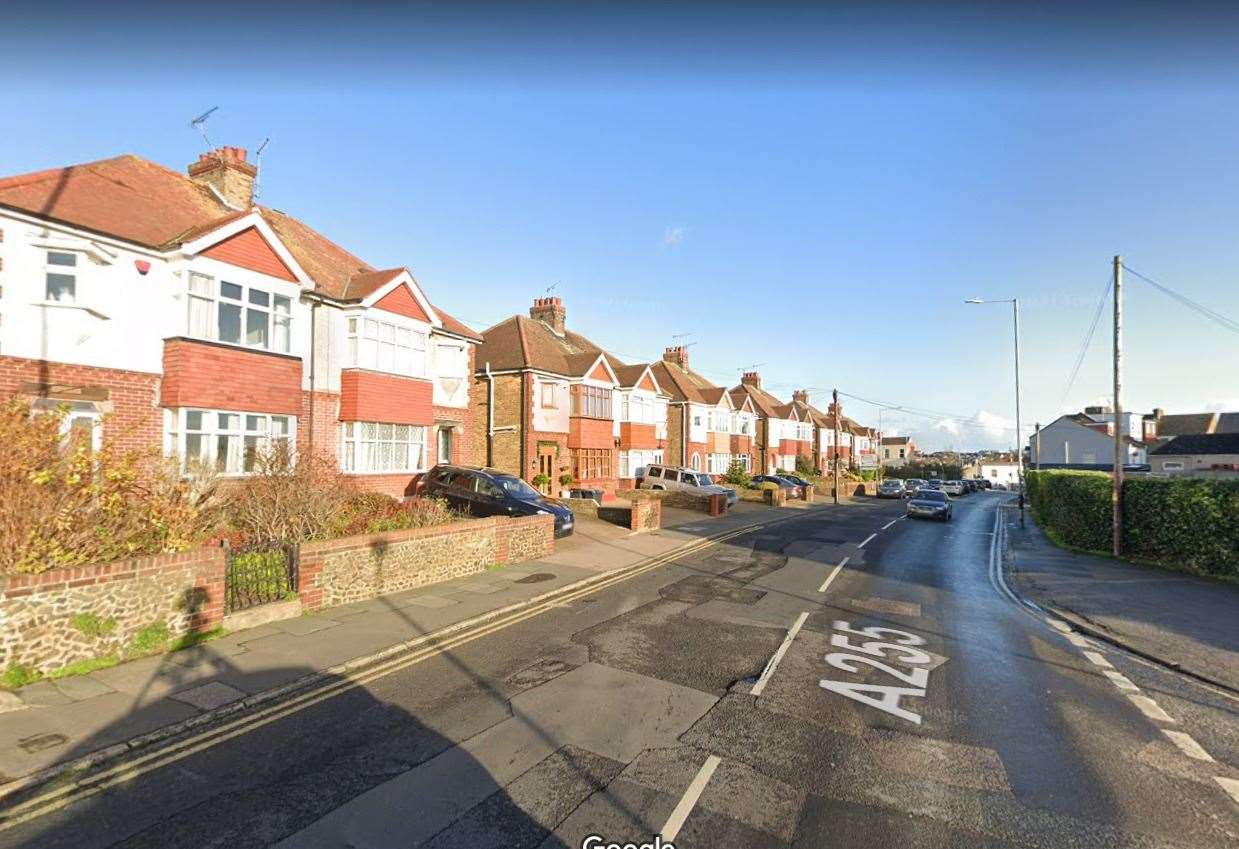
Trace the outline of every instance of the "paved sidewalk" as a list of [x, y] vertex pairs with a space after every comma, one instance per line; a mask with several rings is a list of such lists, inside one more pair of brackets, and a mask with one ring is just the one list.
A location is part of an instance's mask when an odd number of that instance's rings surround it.
[[701, 538], [752, 525], [803, 514], [794, 510], [742, 504], [723, 518], [679, 510], [667, 511], [662, 530], [640, 534], [598, 520], [580, 520], [575, 535], [558, 541], [556, 552], [544, 560], [517, 565], [232, 633], [185, 651], [138, 660], [83, 676], [36, 683], [17, 692], [27, 707], [0, 714], [0, 795], [6, 783], [156, 731], [344, 663], [536, 597], [605, 572], [618, 570], [676, 550]]
[[1139, 652], [1239, 691], [1239, 587], [1190, 575], [1120, 562], [1112, 559], [1067, 551], [1054, 545], [1030, 517], [1022, 531], [1016, 519], [1009, 519], [1013, 563], [1012, 574], [1019, 589], [1033, 600], [1073, 615]]

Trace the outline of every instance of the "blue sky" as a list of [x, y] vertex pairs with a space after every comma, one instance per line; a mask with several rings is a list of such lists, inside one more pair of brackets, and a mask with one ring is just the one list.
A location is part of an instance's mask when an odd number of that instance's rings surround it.
[[[497, 6], [266, 6], [263, 11], [212, 4], [174, 15], [159, 7], [42, 5], [16, 8], [0, 63], [12, 83], [0, 91], [0, 173], [9, 174], [132, 152], [180, 169], [205, 147], [187, 121], [214, 105], [210, 141], [254, 148], [271, 137], [262, 165], [262, 201], [302, 218], [378, 266], [409, 265], [437, 303], [480, 329], [527, 306], [550, 287], [565, 300], [570, 325], [623, 357], [648, 360], [685, 333], [694, 366], [719, 383], [734, 385], [743, 366], [759, 363], [767, 387], [786, 397], [802, 386], [823, 406], [831, 386], [853, 396], [953, 415], [949, 422], [886, 409], [882, 422], [935, 448], [1009, 445], [1013, 403], [1010, 316], [1001, 306], [964, 307], [967, 296], [1021, 298], [1025, 425], [1109, 396], [1109, 312], [1070, 394], [1066, 382], [1116, 252], [1136, 269], [1233, 318], [1239, 318], [1239, 74], [1237, 18], [1219, 5], [1075, 5], [1076, 11], [989, 11], [983, 5], [891, 6], [879, 14], [852, 7], [631, 6], [621, 13], [592, 5], [525, 7], [519, 14]], [[1239, 409], [1239, 338], [1132, 278], [1128, 283], [1126, 402], [1131, 409]], [[875, 425], [879, 408], [845, 398], [845, 411]], [[990, 429], [961, 420], [980, 415]]]

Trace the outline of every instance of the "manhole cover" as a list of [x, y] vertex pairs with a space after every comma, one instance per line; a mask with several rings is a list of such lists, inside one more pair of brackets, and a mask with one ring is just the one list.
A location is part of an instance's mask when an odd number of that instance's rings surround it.
[[555, 575], [551, 573], [534, 573], [516, 580], [514, 583], [521, 584], [530, 584], [542, 582], [553, 579]]

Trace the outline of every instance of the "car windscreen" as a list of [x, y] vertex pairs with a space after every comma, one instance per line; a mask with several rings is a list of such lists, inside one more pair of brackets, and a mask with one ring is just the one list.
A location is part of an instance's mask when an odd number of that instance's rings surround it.
[[713, 485], [713, 480], [706, 474], [702, 473], [697, 475], [698, 485], [703, 486], [709, 486]]
[[947, 498], [946, 494], [940, 491], [934, 490], [921, 490], [915, 497], [914, 501], [933, 502], [945, 502]]
[[493, 479], [505, 492], [514, 497], [523, 500], [535, 500], [542, 497], [539, 492], [524, 481], [514, 476], [496, 475]]

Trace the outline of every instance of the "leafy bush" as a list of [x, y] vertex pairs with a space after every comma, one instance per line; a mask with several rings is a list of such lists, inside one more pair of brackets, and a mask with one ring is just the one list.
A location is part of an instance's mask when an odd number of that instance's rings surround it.
[[405, 503], [381, 493], [366, 492], [351, 495], [332, 524], [329, 536], [338, 537], [376, 533], [437, 525], [460, 519], [459, 515], [450, 509], [445, 500], [430, 498], [417, 498]]
[[549, 476], [544, 473], [540, 473], [533, 478], [531, 482], [533, 486], [543, 489], [550, 486], [551, 480]]
[[229, 489], [225, 507], [228, 528], [233, 537], [234, 547], [261, 549], [328, 537], [356, 492], [351, 481], [339, 472], [333, 460], [323, 456], [303, 456], [294, 463], [290, 453], [283, 445], [257, 455], [255, 473]]
[[[1152, 561], [1204, 574], [1239, 576], [1239, 482], [1192, 479], [1171, 480], [1128, 476], [1123, 483], [1123, 552], [1128, 556]], [[1027, 472], [1027, 494], [1033, 515], [1048, 533], [1065, 544], [1084, 549], [1109, 553], [1112, 541], [1111, 477], [1103, 472], [1056, 471]]]
[[564, 487], [570, 486], [575, 480], [572, 474], [567, 471], [559, 476], [559, 483]]
[[28, 403], [16, 399], [0, 407], [0, 505], [20, 505], [21, 509], [0, 509], [0, 572], [37, 572], [54, 568], [106, 562], [136, 556], [183, 550], [196, 544], [214, 521], [215, 481], [193, 482], [182, 480], [178, 470], [154, 452], [122, 451], [109, 444], [94, 452], [86, 440], [64, 439], [61, 428], [67, 409], [33, 415]]
[[1198, 573], [1239, 576], [1239, 482], [1185, 479], [1126, 478], [1124, 482], [1124, 550], [1131, 555], [1180, 566]]
[[750, 487], [752, 484], [751, 476], [740, 461], [733, 461], [728, 468], [723, 477], [724, 482], [743, 487]]
[[815, 478], [820, 474], [813, 464], [812, 458], [804, 455], [798, 454], [795, 459], [795, 470], [796, 474], [804, 478], [811, 479]]

